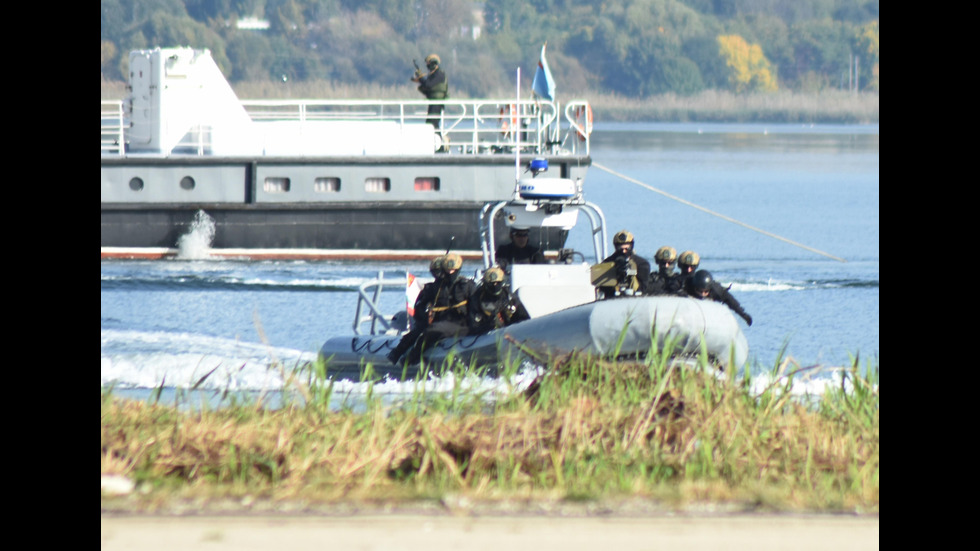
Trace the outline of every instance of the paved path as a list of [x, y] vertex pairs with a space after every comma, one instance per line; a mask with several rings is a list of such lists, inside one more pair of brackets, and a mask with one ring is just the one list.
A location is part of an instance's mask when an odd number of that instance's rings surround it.
[[372, 515], [341, 516], [199, 516], [187, 517], [102, 515], [101, 522], [101, 550], [193, 551], [278, 550], [290, 551], [321, 550], [410, 551], [464, 550], [513, 551], [583, 550], [614, 551], [639, 549], [680, 551], [855, 550], [865, 551], [879, 549], [879, 518], [823, 515], [804, 516], [776, 515], [701, 516], [666, 515], [649, 517], [448, 516], [402, 514]]

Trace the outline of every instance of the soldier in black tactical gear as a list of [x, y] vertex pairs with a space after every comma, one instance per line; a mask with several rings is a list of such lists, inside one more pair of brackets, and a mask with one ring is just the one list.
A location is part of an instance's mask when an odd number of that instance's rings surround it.
[[647, 293], [649, 295], [658, 295], [669, 294], [674, 295], [683, 293], [683, 289], [677, 277], [678, 275], [674, 268], [678, 257], [676, 249], [669, 246], [664, 246], [659, 248], [655, 254], [655, 261], [658, 265], [658, 270], [650, 273], [650, 287]]
[[443, 255], [432, 260], [430, 264], [430, 273], [435, 279], [423, 286], [418, 295], [415, 302], [412, 329], [401, 338], [398, 344], [387, 356], [388, 360], [397, 365], [399, 360], [418, 340], [430, 323], [430, 318], [433, 314], [432, 306], [439, 289], [443, 284]]
[[528, 314], [513, 295], [509, 291], [506, 284], [506, 275], [500, 267], [492, 267], [484, 273], [481, 283], [469, 301], [469, 322], [470, 334], [479, 334], [488, 332], [529, 318]]
[[438, 288], [432, 303], [429, 322], [422, 334], [408, 354], [408, 364], [415, 364], [419, 362], [425, 350], [442, 339], [467, 335], [469, 331], [468, 322], [468, 300], [475, 292], [476, 284], [470, 279], [459, 274], [463, 263], [462, 259], [457, 253], [450, 253], [444, 256], [442, 264], [443, 282]]
[[614, 287], [603, 287], [602, 290], [607, 298], [627, 294], [645, 294], [649, 288], [650, 266], [648, 261], [634, 253], [634, 238], [632, 233], [626, 230], [621, 230], [615, 234], [613, 241], [616, 251], [602, 262], [615, 262], [618, 284]]
[[729, 289], [724, 287], [716, 281], [708, 271], [704, 270], [697, 270], [686, 282], [686, 290], [690, 296], [701, 299], [708, 299], [724, 303], [733, 311], [744, 319], [750, 327], [752, 324], [752, 317], [745, 311], [737, 300], [730, 294]]
[[[423, 74], [421, 70], [417, 69], [411, 81], [419, 83], [418, 90], [429, 100], [443, 100], [448, 98], [448, 79], [445, 72], [440, 67], [440, 59], [438, 55], [432, 54], [425, 58], [426, 67], [429, 73]], [[445, 105], [441, 103], [430, 103], [427, 112], [429, 117], [426, 122], [434, 126], [437, 132], [440, 130], [440, 122], [442, 113]]]
[[681, 253], [678, 257], [677, 262], [680, 272], [675, 276], [677, 292], [681, 295], [687, 295], [687, 283], [697, 269], [700, 263], [700, 256], [694, 251], [688, 250]]

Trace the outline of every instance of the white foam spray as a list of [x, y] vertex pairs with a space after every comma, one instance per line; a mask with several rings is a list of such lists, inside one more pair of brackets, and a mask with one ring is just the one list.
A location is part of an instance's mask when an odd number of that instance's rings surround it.
[[192, 260], [209, 258], [211, 246], [215, 233], [215, 222], [205, 211], [199, 210], [196, 214], [189, 231], [180, 237], [177, 244], [178, 250], [177, 257], [181, 259], [188, 259]]

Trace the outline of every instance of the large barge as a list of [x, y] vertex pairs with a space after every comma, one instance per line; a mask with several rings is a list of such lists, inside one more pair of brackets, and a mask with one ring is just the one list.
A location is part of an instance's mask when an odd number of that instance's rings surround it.
[[[212, 252], [251, 257], [340, 257], [354, 255], [399, 258], [441, 250], [480, 251], [479, 221], [483, 205], [509, 198], [531, 158], [545, 159], [552, 176], [583, 183], [590, 164], [591, 107], [584, 100], [562, 104], [535, 98], [448, 100], [438, 126], [427, 123], [427, 100], [239, 100], [206, 49], [170, 48], [131, 52], [129, 96], [123, 100], [102, 102], [101, 193], [101, 248], [104, 257], [150, 257], [176, 254], [178, 242], [202, 216], [213, 224]], [[565, 231], [550, 229], [533, 234], [545, 250], [555, 251], [564, 245]]]

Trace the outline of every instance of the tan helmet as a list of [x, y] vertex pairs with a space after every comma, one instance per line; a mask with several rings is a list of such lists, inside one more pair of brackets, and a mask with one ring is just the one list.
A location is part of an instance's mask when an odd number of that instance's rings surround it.
[[431, 65], [433, 64], [437, 66], [441, 64], [441, 58], [436, 54], [431, 54], [425, 58], [425, 62], [427, 66]]
[[444, 256], [442, 265], [445, 271], [455, 270], [459, 270], [462, 266], [463, 262], [462, 258], [459, 254], [455, 253], [449, 253]]
[[613, 241], [615, 245], [627, 244], [633, 244], [634, 240], [634, 237], [632, 233], [626, 230], [621, 230], [615, 234]]
[[672, 263], [676, 262], [677, 258], [677, 253], [676, 249], [670, 246], [661, 246], [656, 252], [654, 258], [659, 263]]
[[488, 284], [501, 283], [505, 280], [505, 273], [501, 268], [497, 267], [493, 267], [484, 272], [482, 280], [483, 282]]
[[505, 285], [505, 273], [500, 267], [493, 267], [484, 272], [482, 279], [482, 283], [483, 291], [491, 296], [498, 297], [503, 293]]
[[699, 265], [700, 261], [700, 257], [696, 252], [688, 250], [680, 254], [678, 258], [678, 264], [682, 267], [691, 267], [695, 268]]

